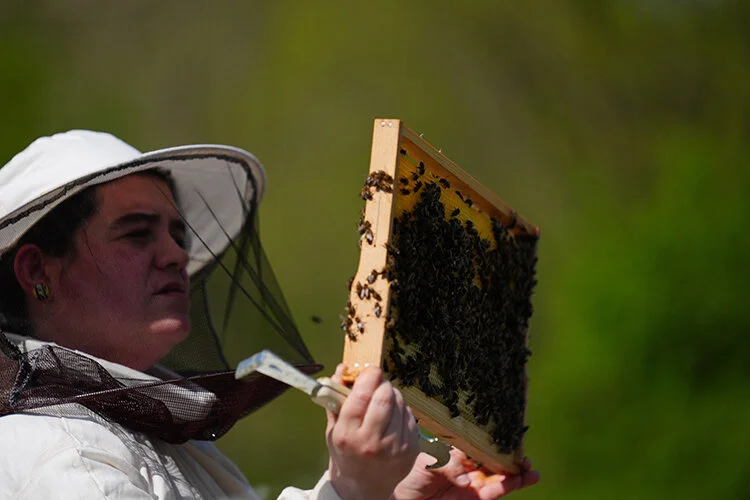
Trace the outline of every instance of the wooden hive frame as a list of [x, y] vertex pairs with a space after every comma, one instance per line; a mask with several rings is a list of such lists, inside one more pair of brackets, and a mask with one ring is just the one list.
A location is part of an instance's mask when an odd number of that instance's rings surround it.
[[[539, 229], [521, 217], [509, 206], [397, 119], [376, 119], [374, 125], [371, 159], [368, 181], [362, 191], [365, 207], [359, 229], [361, 250], [358, 268], [351, 284], [347, 319], [341, 326], [346, 332], [343, 362], [352, 378], [367, 365], [383, 366], [414, 412], [421, 426], [447, 442], [466, 452], [469, 456], [494, 472], [515, 474], [519, 472], [518, 464], [523, 456], [522, 443], [508, 453], [501, 453], [485, 427], [456, 416], [456, 412], [414, 386], [400, 386], [394, 368], [389, 369], [384, 357], [390, 347], [387, 334], [388, 314], [392, 289], [390, 279], [380, 279], [376, 271], [386, 269], [390, 252], [396, 252], [391, 245], [395, 218], [409, 208], [409, 197], [400, 195], [409, 191], [399, 184], [399, 178], [406, 184], [405, 175], [416, 177], [415, 169], [425, 170], [451, 188], [442, 190], [446, 206], [465, 220], [471, 220], [480, 237], [493, 236], [492, 224], [499, 222], [515, 237], [524, 237], [535, 242], [539, 235]], [[524, 368], [522, 385], [525, 400], [526, 380]], [[526, 344], [526, 332], [524, 327], [522, 343]]]

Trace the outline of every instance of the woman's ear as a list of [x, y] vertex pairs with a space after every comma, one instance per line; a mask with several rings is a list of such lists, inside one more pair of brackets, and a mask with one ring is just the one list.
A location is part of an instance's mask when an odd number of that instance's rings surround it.
[[54, 271], [57, 267], [55, 262], [42, 251], [37, 245], [31, 244], [25, 244], [19, 248], [16, 254], [14, 262], [14, 271], [19, 284], [26, 294], [33, 297], [35, 288], [42, 285], [48, 289], [54, 286], [53, 281], [57, 273]]

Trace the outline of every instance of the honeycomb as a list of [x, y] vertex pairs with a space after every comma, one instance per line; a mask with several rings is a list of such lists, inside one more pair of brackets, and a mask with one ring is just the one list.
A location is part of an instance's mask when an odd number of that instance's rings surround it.
[[[532, 312], [532, 295], [535, 285], [536, 247], [540, 231], [397, 120], [376, 120], [371, 170], [360, 193], [366, 205], [359, 223], [360, 262], [358, 272], [349, 284], [350, 294], [341, 328], [346, 332], [344, 361], [352, 378], [365, 365], [378, 363], [403, 394], [424, 427], [498, 472], [513, 472], [521, 453], [525, 427], [526, 389], [527, 333]], [[380, 123], [393, 123], [389, 128], [378, 130]]]

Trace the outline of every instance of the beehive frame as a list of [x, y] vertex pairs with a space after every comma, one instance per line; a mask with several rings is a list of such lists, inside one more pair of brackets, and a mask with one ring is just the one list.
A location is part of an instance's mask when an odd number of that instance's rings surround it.
[[[539, 229], [524, 219], [513, 209], [397, 119], [376, 119], [374, 125], [371, 158], [368, 182], [362, 193], [366, 202], [359, 230], [361, 248], [359, 265], [350, 287], [347, 322], [342, 325], [346, 331], [343, 359], [348, 371], [354, 374], [368, 365], [382, 366], [387, 345], [386, 334], [391, 288], [389, 280], [379, 279], [376, 270], [386, 269], [394, 219], [398, 211], [404, 209], [399, 193], [410, 191], [399, 184], [407, 165], [401, 161], [406, 157], [422, 171], [426, 170], [452, 188], [444, 190], [456, 206], [461, 206], [461, 216], [471, 221], [479, 234], [491, 234], [490, 220], [500, 222], [515, 237], [521, 236], [535, 240], [539, 237]], [[522, 444], [509, 453], [500, 453], [487, 432], [480, 426], [456, 416], [445, 405], [413, 386], [400, 386], [406, 402], [413, 410], [421, 426], [447, 442], [462, 450], [489, 469], [499, 473], [518, 473], [518, 464], [523, 455]]]

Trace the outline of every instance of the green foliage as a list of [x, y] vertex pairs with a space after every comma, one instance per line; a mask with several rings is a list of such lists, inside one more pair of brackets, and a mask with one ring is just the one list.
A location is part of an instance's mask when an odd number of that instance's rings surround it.
[[[357, 266], [356, 226], [362, 204], [357, 194], [368, 169], [372, 120], [376, 117], [399, 117], [542, 229], [531, 349], [527, 452], [543, 475], [541, 484], [517, 496], [531, 498], [665, 498], [746, 497], [750, 438], [744, 427], [750, 416], [746, 385], [750, 369], [750, 345], [744, 337], [750, 328], [746, 307], [750, 169], [747, 145], [750, 96], [748, 7], [737, 1], [630, 0], [539, 2], [291, 2], [131, 2], [105, 5], [79, 0], [64, 4], [46, 2], [0, 6], [0, 94], [3, 112], [0, 157], [7, 159], [37, 136], [76, 127], [110, 130], [145, 150], [192, 142], [227, 142], [253, 151], [267, 167], [268, 184], [260, 218], [265, 249], [309, 348], [330, 372], [341, 358], [343, 336], [337, 326], [346, 298], [345, 282]], [[286, 485], [312, 486], [326, 466], [323, 411], [292, 392], [240, 423], [220, 444], [269, 498]]]
[[[750, 415], [750, 404], [737, 396], [745, 390], [750, 352], [744, 339], [750, 325], [743, 306], [750, 237], [744, 230], [750, 203], [744, 192], [750, 178], [747, 169], [740, 168], [748, 150], [727, 150], [725, 144], [689, 133], [681, 132], [666, 141], [656, 140], [654, 157], [658, 175], [651, 194], [634, 206], [620, 206], [612, 212], [591, 216], [573, 237], [580, 242], [558, 285], [567, 297], [559, 299], [554, 312], [557, 339], [541, 353], [534, 366], [534, 379], [545, 381], [545, 400], [532, 389], [531, 421], [543, 429], [534, 439], [542, 459], [555, 463], [555, 476], [570, 485], [554, 497], [593, 497], [611, 487], [608, 498], [735, 496], [742, 481], [691, 482], [689, 469], [714, 477], [738, 477], [748, 455], [744, 426]], [[587, 479], [576, 484], [568, 479], [582, 472]]]

